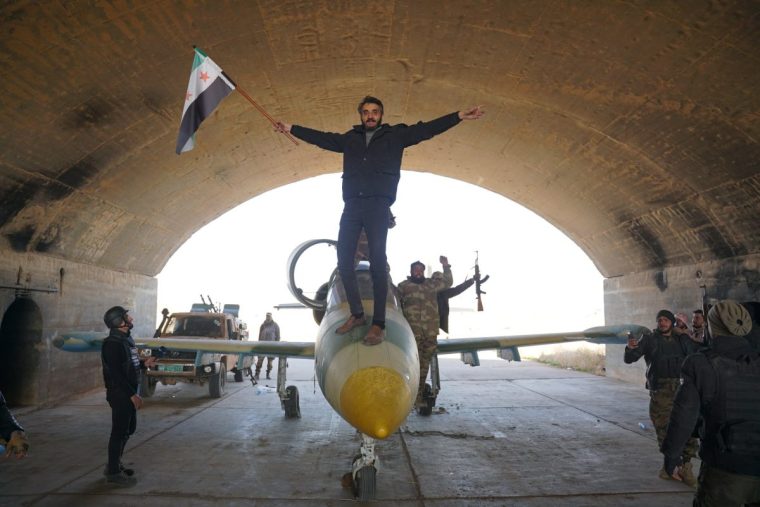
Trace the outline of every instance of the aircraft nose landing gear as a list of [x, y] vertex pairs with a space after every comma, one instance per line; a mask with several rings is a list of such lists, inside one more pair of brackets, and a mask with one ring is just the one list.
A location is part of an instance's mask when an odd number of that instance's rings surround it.
[[345, 474], [342, 481], [344, 487], [351, 487], [354, 497], [361, 501], [370, 501], [375, 499], [376, 493], [376, 477], [378, 460], [374, 452], [375, 441], [372, 437], [362, 434], [362, 443], [359, 454], [354, 458], [352, 465], [352, 472]]

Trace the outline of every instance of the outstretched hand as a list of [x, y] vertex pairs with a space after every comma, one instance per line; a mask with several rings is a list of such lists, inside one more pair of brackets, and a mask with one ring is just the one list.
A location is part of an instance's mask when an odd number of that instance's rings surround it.
[[292, 124], [285, 123], [278, 121], [274, 124], [274, 129], [276, 132], [285, 133], [289, 133], [291, 129], [292, 125]]
[[458, 115], [461, 120], [475, 120], [480, 118], [485, 112], [482, 106], [477, 106], [466, 110], [462, 110], [458, 112]]

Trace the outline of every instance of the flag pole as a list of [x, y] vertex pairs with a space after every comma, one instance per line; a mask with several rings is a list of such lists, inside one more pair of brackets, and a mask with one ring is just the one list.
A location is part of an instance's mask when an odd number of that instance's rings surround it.
[[[242, 89], [238, 86], [236, 86], [236, 90], [258, 110], [263, 115], [271, 122], [274, 127], [277, 123], [272, 116], [267, 113], [263, 108]], [[287, 138], [291, 140], [295, 145], [300, 145], [289, 132], [283, 132]]]

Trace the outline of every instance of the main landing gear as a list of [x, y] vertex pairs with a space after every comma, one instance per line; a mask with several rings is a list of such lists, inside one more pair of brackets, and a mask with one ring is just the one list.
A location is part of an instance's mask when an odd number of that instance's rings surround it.
[[418, 405], [417, 410], [419, 415], [428, 416], [432, 414], [432, 410], [436, 403], [437, 395], [440, 391], [440, 380], [438, 359], [437, 354], [433, 354], [430, 363], [430, 374], [431, 382], [430, 384], [426, 383], [422, 395], [422, 405]]
[[293, 385], [285, 387], [286, 381], [287, 357], [279, 357], [277, 367], [277, 391], [280, 398], [282, 407], [286, 418], [301, 418], [298, 388]]

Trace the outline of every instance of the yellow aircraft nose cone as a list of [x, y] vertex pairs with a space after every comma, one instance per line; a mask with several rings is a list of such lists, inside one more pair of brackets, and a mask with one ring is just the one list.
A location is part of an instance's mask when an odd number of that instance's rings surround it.
[[350, 424], [369, 436], [378, 439], [383, 439], [387, 437], [397, 429], [405, 419], [411, 407], [411, 394], [409, 386], [397, 371], [389, 368], [376, 366], [355, 371], [346, 381], [341, 391], [340, 398], [341, 414]]

